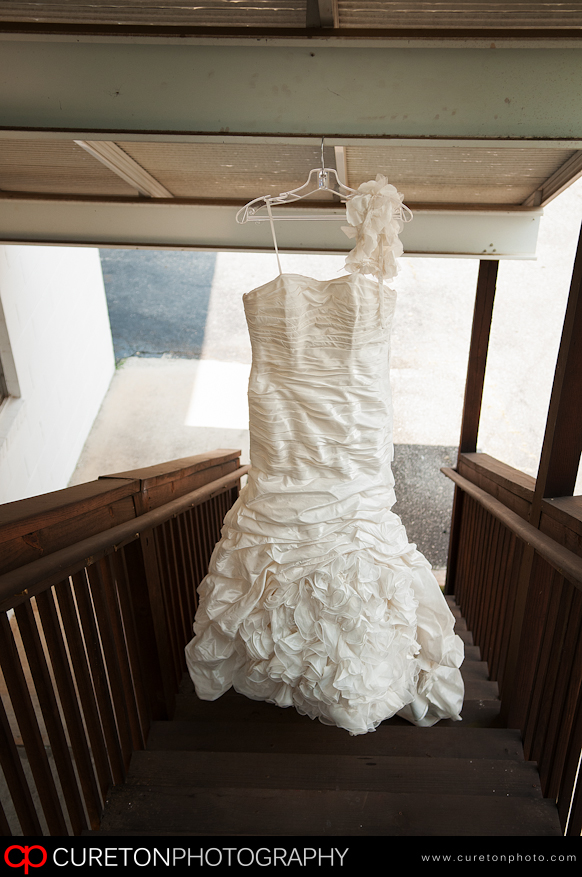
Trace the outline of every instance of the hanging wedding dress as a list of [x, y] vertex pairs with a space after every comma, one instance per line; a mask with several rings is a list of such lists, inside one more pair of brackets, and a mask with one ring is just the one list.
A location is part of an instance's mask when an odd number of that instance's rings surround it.
[[[347, 215], [356, 244], [346, 263], [349, 275], [326, 281], [286, 273], [243, 296], [254, 360], [249, 385], [251, 460], [248, 482], [225, 519], [221, 538], [212, 555], [208, 574], [201, 584], [193, 638], [186, 648], [188, 667], [199, 699], [215, 700], [231, 687], [252, 699], [269, 701], [360, 735], [372, 730], [395, 713], [422, 727], [446, 718], [459, 719], [463, 699], [462, 664], [464, 644], [453, 632], [454, 619], [426, 560], [409, 540], [398, 516], [389, 510], [395, 501], [389, 363], [390, 328], [396, 295], [381, 282], [396, 275], [396, 258], [403, 251], [399, 240], [401, 195], [379, 175], [347, 203]], [[363, 274], [376, 274], [379, 283]]]

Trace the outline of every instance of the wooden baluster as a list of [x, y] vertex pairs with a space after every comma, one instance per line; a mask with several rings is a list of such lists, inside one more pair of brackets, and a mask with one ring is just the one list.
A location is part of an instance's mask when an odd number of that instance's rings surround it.
[[178, 525], [178, 520], [175, 518], [167, 522], [166, 533], [168, 550], [170, 558], [170, 580], [172, 588], [174, 606], [177, 649], [177, 662], [181, 676], [185, 669], [185, 661], [183, 649], [188, 637], [188, 631], [186, 623], [187, 606], [184, 600], [183, 590], [185, 573], [180, 551]]
[[489, 582], [484, 607], [484, 615], [482, 623], [483, 632], [482, 639], [481, 656], [490, 665], [493, 648], [493, 638], [494, 634], [493, 621], [496, 616], [497, 600], [503, 555], [503, 540], [505, 529], [496, 519], [492, 519], [492, 561]]
[[205, 564], [207, 568], [215, 545], [215, 541], [213, 537], [213, 533], [212, 520], [209, 501], [207, 500], [201, 507], [201, 513], [203, 524], [205, 559]]
[[[104, 603], [100, 608], [104, 624], [109, 626], [111, 638], [108, 642], [108, 650], [110, 654], [107, 661], [109, 678], [115, 674], [117, 667], [121, 686], [115, 688], [115, 700], [118, 725], [123, 721], [127, 723], [129, 734], [124, 744], [127, 748], [125, 752], [126, 766], [128, 766], [132, 750], [144, 748], [144, 741], [142, 736], [128, 654], [114, 578], [110, 564], [110, 554], [94, 564], [98, 579], [96, 583], [102, 588]], [[95, 606], [95, 592], [96, 588], [92, 588]]]
[[12, 832], [7, 818], [5, 812], [4, 808], [0, 802], [0, 836], [8, 837], [12, 836]]
[[178, 582], [178, 590], [181, 614], [181, 628], [184, 646], [191, 637], [192, 607], [192, 601], [190, 597], [193, 588], [192, 571], [189, 553], [189, 546], [185, 529], [185, 513], [174, 519], [173, 524], [174, 541], [176, 552], [176, 563], [179, 571]]
[[[197, 588], [207, 573], [207, 566], [204, 554], [202, 542], [203, 542], [202, 526], [200, 506], [197, 506], [192, 509], [191, 526], [192, 524], [192, 539], [196, 549], [196, 553], [197, 585]], [[198, 602], [198, 596], [196, 592], [196, 599]]]
[[529, 683], [531, 689], [529, 707], [522, 735], [524, 743], [524, 753], [527, 759], [538, 761], [543, 755], [544, 744], [552, 703], [551, 691], [558, 671], [556, 648], [560, 648], [571, 600], [571, 594], [560, 576], [538, 557], [532, 575], [532, 584], [526, 618], [530, 648], [521, 652], [531, 668]]
[[95, 764], [101, 795], [104, 801], [113, 779], [106, 747], [89, 665], [81, 632], [81, 627], [69, 580], [55, 585], [55, 591], [58, 601], [59, 612], [63, 622], [64, 637], [70, 656], [70, 662], [74, 675], [84, 717], [84, 721], [91, 746], [91, 751]]
[[42, 829], [22, 765], [3, 703], [0, 697], [0, 762], [11, 798], [24, 836], [42, 836]]
[[36, 717], [34, 708], [18, 653], [6, 614], [2, 613], [0, 617], [0, 659], [5, 679], [34, 779], [45, 818], [51, 835], [69, 836], [69, 832], [61, 806], [42, 737]]
[[571, 600], [562, 647], [559, 657], [555, 683], [552, 687], [550, 715], [544, 745], [544, 758], [539, 760], [540, 775], [545, 795], [555, 799], [558, 794], [566, 753], [567, 740], [571, 732], [575, 703], [582, 681], [582, 657], [581, 628], [582, 592], [575, 588], [569, 583], [564, 583], [571, 596]]
[[124, 633], [127, 645], [128, 660], [130, 665], [136, 705], [140, 724], [140, 736], [141, 744], [138, 748], [144, 748], [151, 722], [151, 714], [140, 656], [135, 613], [131, 598], [124, 549], [119, 549], [108, 556], [112, 569], [116, 584]]
[[496, 674], [502, 698], [502, 708], [505, 701], [506, 672], [511, 641], [511, 634], [515, 609], [515, 603], [517, 592], [517, 583], [522, 565], [524, 546], [514, 534], [512, 540], [512, 554], [510, 570], [505, 583], [504, 596], [506, 603], [506, 610], [503, 623], [502, 640], [500, 648], [499, 661], [500, 669]]
[[495, 609], [491, 621], [491, 656], [489, 666], [491, 678], [499, 681], [501, 664], [500, 660], [503, 638], [503, 626], [508, 604], [508, 585], [515, 541], [509, 531], [504, 526], [503, 531], [503, 540], [501, 548], [501, 556], [502, 560], [500, 568], [495, 598]]
[[178, 615], [174, 576], [172, 566], [173, 557], [168, 534], [168, 522], [165, 522], [153, 531], [156, 547], [156, 552], [159, 559], [159, 574], [162, 587], [161, 592], [165, 623], [167, 628], [172, 666], [172, 678], [177, 686], [182, 676], [182, 665], [180, 651], [180, 635], [178, 627]]
[[94, 609], [90, 597], [86, 571], [72, 576], [73, 587], [92, 678], [113, 778], [115, 784], [123, 783], [125, 777], [124, 760], [110, 693], [106, 669], [101, 648], [101, 642], [95, 619]]
[[124, 553], [128, 574], [128, 583], [135, 614], [136, 629], [140, 655], [140, 661], [147, 684], [152, 720], [168, 719], [173, 714], [175, 693], [174, 666], [168, 629], [166, 622], [166, 612], [159, 573], [156, 546], [153, 530], [146, 530], [141, 535], [139, 542], [132, 542], [125, 546]]
[[38, 699], [51, 747], [74, 836], [79, 835], [87, 826], [84, 810], [71, 758], [51, 677], [30, 602], [28, 601], [16, 607], [15, 614]]
[[102, 804], [99, 793], [78, 699], [78, 695], [73, 678], [52, 592], [48, 589], [37, 596], [36, 600], [43, 627], [44, 634], [53, 667], [55, 678], [80, 781], [91, 829], [95, 830], [99, 828]]

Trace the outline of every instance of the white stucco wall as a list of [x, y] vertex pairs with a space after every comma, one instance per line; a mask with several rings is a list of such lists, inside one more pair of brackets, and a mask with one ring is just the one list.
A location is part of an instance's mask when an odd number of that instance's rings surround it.
[[11, 397], [0, 407], [0, 503], [8, 502], [66, 487], [113, 375], [115, 363], [98, 249], [69, 247], [0, 246], [0, 351]]

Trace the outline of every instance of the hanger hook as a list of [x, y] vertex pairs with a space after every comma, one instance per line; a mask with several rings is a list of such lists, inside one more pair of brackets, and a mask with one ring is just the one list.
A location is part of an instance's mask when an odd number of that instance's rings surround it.
[[325, 188], [327, 180], [327, 174], [325, 169], [324, 158], [324, 138], [322, 135], [321, 142], [321, 169], [319, 173], [319, 188]]

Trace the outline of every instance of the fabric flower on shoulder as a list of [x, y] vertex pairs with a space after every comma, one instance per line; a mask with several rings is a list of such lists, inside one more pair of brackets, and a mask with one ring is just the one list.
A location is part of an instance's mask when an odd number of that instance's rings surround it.
[[401, 217], [405, 210], [411, 219], [413, 214], [403, 204], [403, 195], [382, 175], [378, 174], [375, 181], [370, 181], [359, 185], [358, 193], [346, 202], [346, 214], [350, 227], [341, 227], [348, 238], [356, 238], [356, 244], [346, 259], [345, 268], [350, 273], [358, 273], [371, 274], [388, 280], [396, 276], [398, 270], [396, 260], [404, 251], [398, 236], [402, 229], [405, 220]]

